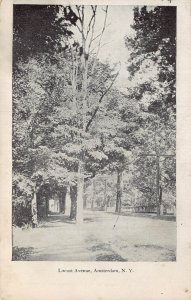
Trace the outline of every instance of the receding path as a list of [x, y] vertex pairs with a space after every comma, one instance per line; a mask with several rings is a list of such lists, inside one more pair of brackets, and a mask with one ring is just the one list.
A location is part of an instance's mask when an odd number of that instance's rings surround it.
[[77, 225], [69, 221], [67, 217], [61, 214], [52, 216], [45, 222], [41, 224], [38, 228], [32, 229], [14, 229], [14, 242], [15, 252], [14, 259], [31, 260], [68, 261], [171, 261], [175, 260], [176, 238], [176, 223], [172, 221], [158, 220], [147, 217], [125, 216], [120, 216], [114, 230], [113, 227], [117, 218], [116, 214], [101, 212], [84, 211], [84, 224]]

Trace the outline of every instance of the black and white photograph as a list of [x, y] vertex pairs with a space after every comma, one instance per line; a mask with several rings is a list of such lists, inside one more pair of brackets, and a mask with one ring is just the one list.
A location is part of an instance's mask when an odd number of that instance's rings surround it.
[[165, 2], [164, 6], [134, 5], [51, 5], [13, 4], [12, 75], [12, 261], [115, 262], [176, 262], [177, 227], [176, 222], [176, 55], [177, 7]]

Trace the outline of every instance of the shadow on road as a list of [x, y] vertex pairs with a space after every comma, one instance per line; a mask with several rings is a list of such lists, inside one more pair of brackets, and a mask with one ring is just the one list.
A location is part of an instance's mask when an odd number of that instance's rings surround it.
[[32, 247], [13, 247], [12, 250], [12, 261], [29, 261], [31, 256], [34, 252], [34, 248]]
[[[76, 222], [75, 220], [71, 220], [69, 216], [62, 213], [51, 213], [48, 217], [41, 220], [38, 227], [42, 228], [57, 227], [62, 227], [63, 223], [70, 224], [76, 224]], [[103, 218], [103, 213], [106, 220], [107, 216], [107, 213], [104, 212], [103, 211], [101, 216], [99, 213], [92, 212], [92, 215], [88, 216], [89, 217], [84, 217], [83, 222], [85, 223], [102, 222]], [[108, 216], [109, 218], [109, 215]]]
[[[122, 212], [121, 211], [120, 216], [122, 216], [137, 217], [154, 219], [158, 220], [173, 221], [175, 222], [176, 221], [176, 217], [172, 215], [168, 215], [158, 216], [157, 214], [151, 213], [132, 213], [126, 212]], [[120, 214], [113, 212], [107, 212], [107, 214], [118, 215]]]
[[60, 213], [53, 213], [55, 214], [50, 214], [46, 219], [42, 220], [39, 226], [39, 227], [43, 228], [54, 227], [54, 226], [58, 227], [62, 227], [62, 223], [73, 224], [75, 224], [75, 220], [72, 220], [69, 218], [70, 217]]

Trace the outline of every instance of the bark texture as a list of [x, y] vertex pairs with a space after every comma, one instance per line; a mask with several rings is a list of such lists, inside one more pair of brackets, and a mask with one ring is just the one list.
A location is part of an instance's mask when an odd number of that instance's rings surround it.
[[76, 219], [76, 223], [79, 224], [83, 223], [83, 193], [84, 181], [83, 179], [79, 179], [78, 181], [77, 192], [77, 202]]
[[38, 223], [37, 208], [37, 199], [36, 190], [35, 188], [34, 192], [31, 205], [32, 219], [32, 225], [33, 227], [37, 227]]
[[86, 209], [87, 207], [87, 199], [86, 190], [87, 182], [88, 181], [84, 180], [83, 191], [83, 208]]
[[70, 211], [70, 218], [71, 220], [75, 220], [76, 219], [77, 203], [77, 185], [73, 186], [71, 186], [70, 189], [71, 206]]
[[117, 174], [117, 193], [116, 204], [116, 208], [115, 212], [116, 212], [120, 213], [121, 211], [121, 206], [122, 192], [123, 188], [122, 187], [122, 171], [118, 171]]
[[66, 197], [67, 191], [67, 187], [64, 187], [62, 190], [60, 201], [60, 212], [64, 214], [65, 212]]

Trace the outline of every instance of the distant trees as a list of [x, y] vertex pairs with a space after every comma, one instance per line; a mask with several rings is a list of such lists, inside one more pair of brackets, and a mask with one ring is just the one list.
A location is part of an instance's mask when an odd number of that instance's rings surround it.
[[[107, 172], [114, 172], [117, 174], [116, 191], [116, 206], [115, 211], [120, 213], [121, 209], [123, 189], [123, 172], [128, 169], [129, 164], [131, 163], [132, 157], [132, 152], [133, 145], [130, 136], [126, 133], [127, 128], [133, 131], [132, 124], [135, 120], [135, 115], [136, 109], [130, 106], [127, 98], [124, 94], [117, 90], [113, 90], [106, 107], [106, 112], [104, 115], [104, 125], [101, 130], [102, 137], [104, 144], [104, 151], [108, 157], [108, 163], [104, 170]], [[131, 119], [129, 116], [128, 120], [125, 120], [123, 115], [125, 111], [131, 113]]]

